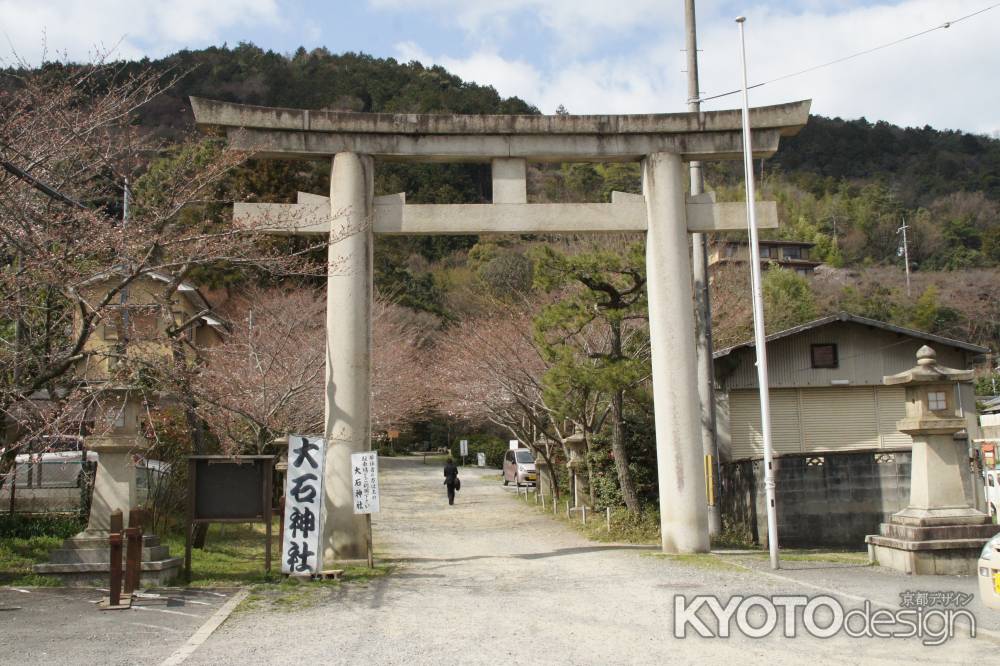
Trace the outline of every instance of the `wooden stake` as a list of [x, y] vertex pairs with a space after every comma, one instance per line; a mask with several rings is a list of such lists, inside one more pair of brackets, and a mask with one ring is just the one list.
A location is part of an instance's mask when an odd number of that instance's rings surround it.
[[374, 568], [373, 546], [371, 514], [366, 514], [367, 534], [366, 533], [367, 549], [368, 565], [370, 569]]

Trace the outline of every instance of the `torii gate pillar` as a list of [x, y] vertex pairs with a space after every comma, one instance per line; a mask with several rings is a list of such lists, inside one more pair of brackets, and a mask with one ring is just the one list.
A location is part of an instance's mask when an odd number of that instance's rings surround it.
[[327, 442], [324, 477], [324, 506], [321, 541], [324, 562], [366, 558], [366, 516], [354, 514], [351, 466], [351, 454], [370, 450], [371, 429], [370, 410], [371, 318], [373, 292], [373, 159], [369, 156], [342, 151], [332, 158], [330, 201], [330, 241], [328, 255], [326, 337], [325, 435]]
[[658, 476], [660, 500], [661, 539], [663, 551], [674, 553], [706, 552], [710, 549], [701, 448], [695, 445], [701, 438], [701, 412], [697, 388], [698, 380], [695, 329], [692, 306], [693, 299], [691, 260], [688, 245], [685, 187], [686, 170], [679, 154], [653, 153], [642, 161], [642, 181], [647, 210], [646, 266]]

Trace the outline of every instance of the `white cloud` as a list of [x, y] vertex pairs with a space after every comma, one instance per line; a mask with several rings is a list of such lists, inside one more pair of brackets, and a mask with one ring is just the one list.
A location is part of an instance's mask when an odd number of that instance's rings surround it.
[[482, 45], [494, 46], [514, 36], [514, 31], [528, 23], [536, 24], [547, 30], [552, 36], [552, 46], [558, 54], [577, 54], [590, 52], [606, 38], [620, 36], [639, 27], [659, 23], [667, 26], [683, 17], [682, 10], [661, 0], [628, 0], [624, 2], [610, 2], [606, 0], [451, 0], [367, 0], [371, 7], [385, 11], [404, 11], [435, 15], [441, 20], [452, 23], [465, 32], [472, 42]]
[[43, 3], [20, 0], [0, 0], [0, 40], [0, 53], [8, 61], [11, 49], [29, 63], [38, 64], [46, 47], [48, 59], [67, 57], [71, 60], [88, 60], [109, 49], [114, 49], [114, 57], [129, 58], [164, 55], [178, 49], [219, 42], [224, 29], [240, 26], [280, 25], [281, 17], [276, 0], [173, 0], [169, 2], [151, 2], [131, 0], [63, 0]]
[[[1000, 26], [999, 8], [978, 17], [860, 58], [753, 90], [750, 101], [756, 106], [812, 97], [816, 113], [854, 118], [863, 116], [911, 126], [929, 125], [988, 133], [1000, 130], [1000, 87], [994, 83], [1000, 66], [1000, 51], [995, 45]], [[550, 114], [560, 102], [574, 113], [646, 113], [684, 110], [686, 95], [682, 33], [674, 21], [655, 43], [637, 43], [628, 52], [578, 49], [573, 58], [552, 58], [543, 63], [500, 57], [500, 46], [477, 47], [469, 56], [429, 54], [411, 42], [408, 47], [418, 60], [440, 64], [467, 79], [494, 85], [505, 95], [517, 94]], [[745, 11], [751, 83], [767, 80], [876, 46], [981, 9], [982, 0], [898, 0], [867, 7], [853, 2], [831, 9], [829, 4], [800, 1], [796, 11], [759, 1]], [[707, 2], [708, 10], [699, 15], [700, 72], [703, 94], [728, 91], [739, 86], [738, 28], [720, 2]], [[580, 37], [597, 24], [585, 15], [591, 0], [565, 3], [553, 0], [551, 9], [540, 9], [541, 0], [512, 0], [506, 3], [471, 3], [466, 11], [458, 0], [405, 0], [438, 11], [453, 10], [458, 13], [453, 20], [463, 26], [492, 16], [506, 18], [526, 7], [539, 13], [540, 20], [559, 32], [579, 23], [578, 32], [552, 36], [555, 41]], [[661, 16], [643, 3], [602, 3], [604, 7], [621, 10], [615, 26], [625, 33], [638, 27], [634, 5], [645, 9], [653, 18]], [[737, 95], [706, 103], [706, 109], [732, 108], [740, 103]], [[381, 6], [403, 6], [404, 0], [372, 0]], [[670, 6], [674, 20], [683, 16], [679, 6]]]

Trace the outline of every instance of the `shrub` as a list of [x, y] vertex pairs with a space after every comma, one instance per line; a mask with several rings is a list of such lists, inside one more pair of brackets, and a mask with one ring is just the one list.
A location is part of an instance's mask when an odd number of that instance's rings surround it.
[[465, 436], [455, 440], [452, 444], [450, 451], [452, 458], [457, 462], [461, 462], [460, 447], [460, 439], [467, 439], [469, 443], [468, 448], [469, 454], [466, 461], [472, 464], [476, 463], [477, 453], [482, 452], [486, 454], [486, 463], [488, 467], [501, 468], [503, 461], [503, 457], [509, 446], [508, 442], [491, 435], [478, 434]]
[[50, 537], [67, 538], [79, 532], [86, 526], [76, 515], [47, 514], [33, 516], [13, 515], [0, 515], [0, 538], [7, 539], [27, 539], [37, 537]]

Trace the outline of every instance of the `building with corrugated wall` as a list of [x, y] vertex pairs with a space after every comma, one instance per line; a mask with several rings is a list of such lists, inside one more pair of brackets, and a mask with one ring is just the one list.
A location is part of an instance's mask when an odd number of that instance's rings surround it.
[[[976, 357], [989, 352], [987, 348], [840, 312], [767, 337], [773, 448], [775, 455], [882, 449], [905, 449], [911, 447], [910, 437], [897, 431], [895, 423], [904, 416], [904, 388], [883, 386], [882, 377], [914, 367], [916, 350], [926, 344], [934, 348], [941, 364], [956, 368], [971, 368]], [[758, 457], [763, 454], [754, 347], [752, 341], [715, 352], [716, 392], [720, 459], [730, 461]], [[980, 438], [972, 386], [957, 386], [957, 401], [965, 410], [970, 440]]]

